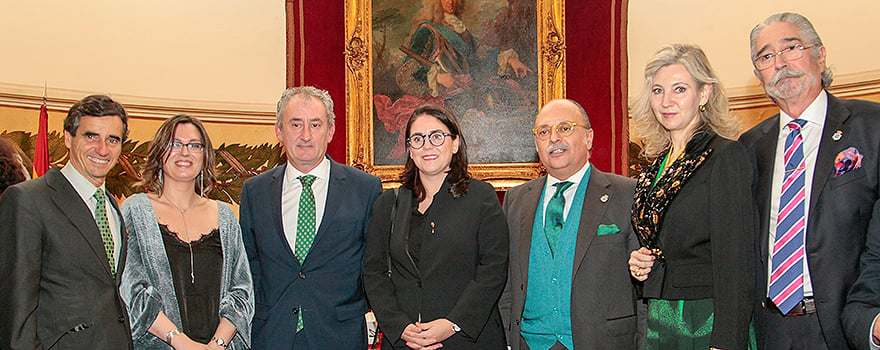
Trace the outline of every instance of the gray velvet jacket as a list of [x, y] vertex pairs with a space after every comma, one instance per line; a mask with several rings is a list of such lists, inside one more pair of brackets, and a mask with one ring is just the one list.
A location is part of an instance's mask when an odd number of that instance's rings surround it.
[[[129, 236], [127, 259], [120, 287], [120, 294], [126, 305], [131, 319], [132, 335], [136, 349], [172, 349], [167, 343], [147, 331], [161, 310], [176, 326], [182, 323], [168, 260], [156, 217], [149, 199], [145, 194], [134, 194], [122, 204], [121, 209]], [[220, 233], [223, 257], [219, 317], [228, 319], [238, 330], [227, 349], [245, 349], [249, 347], [251, 323], [254, 311], [253, 285], [248, 261], [242, 241], [239, 223], [230, 207], [224, 203], [218, 202]]]

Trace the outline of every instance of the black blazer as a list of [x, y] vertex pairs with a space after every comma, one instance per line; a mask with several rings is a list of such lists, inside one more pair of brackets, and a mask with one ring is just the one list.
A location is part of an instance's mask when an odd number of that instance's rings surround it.
[[[876, 210], [878, 195], [878, 160], [880, 150], [880, 105], [865, 101], [837, 99], [829, 94], [826, 116], [811, 186], [810, 213], [807, 224], [807, 256], [819, 321], [827, 346], [831, 349], [846, 349], [848, 345], [844, 335], [841, 315], [847, 294], [859, 275], [859, 256], [865, 249], [866, 235], [873, 236], [880, 234], [880, 215]], [[766, 297], [767, 290], [769, 214], [773, 165], [779, 130], [779, 115], [775, 115], [754, 127], [742, 136], [741, 140], [753, 154], [756, 171], [755, 193], [759, 216], [759, 226], [756, 257], [758, 262], [755, 299], [757, 304], [755, 321], [759, 348], [767, 337], [772, 336], [763, 324], [767, 318], [779, 316], [779, 312], [772, 307], [762, 303]], [[863, 156], [862, 168], [834, 177], [834, 161], [840, 151], [855, 146]], [[851, 319], [848, 334], [856, 345], [867, 346], [869, 323], [864, 325], [860, 317]], [[841, 137], [835, 140], [834, 134], [839, 132]], [[876, 305], [876, 293], [871, 302]], [[866, 280], [873, 279], [868, 272]]]
[[[282, 184], [286, 167], [286, 163], [245, 181], [242, 191], [240, 214], [243, 241], [248, 257], [254, 285], [255, 311], [252, 327], [252, 348], [257, 349], [290, 348], [297, 337], [305, 337], [311, 349], [340, 349], [361, 350], [366, 348], [366, 326], [364, 316], [367, 310], [360, 273], [365, 235], [372, 205], [382, 188], [379, 178], [331, 160], [327, 199], [322, 220], [307, 257], [302, 265], [296, 259], [284, 233], [281, 202]], [[295, 332], [299, 312], [304, 314], [304, 328], [299, 332]]]
[[[111, 273], [99, 230], [89, 209], [58, 168], [53, 167], [44, 176], [7, 188], [0, 200], [0, 274], [4, 279], [0, 287], [0, 349], [23, 349], [48, 348], [55, 344], [53, 349], [131, 349], [132, 343], [127, 314], [117, 289], [123, 272], [127, 248], [127, 234], [122, 230], [120, 253], [115, 279]], [[112, 207], [119, 213], [116, 202], [111, 199]], [[125, 227], [120, 219], [120, 227]]]
[[[578, 350], [590, 349], [601, 350], [615, 349], [624, 350], [638, 349], [639, 340], [644, 338], [644, 307], [637, 300], [635, 280], [630, 277], [628, 269], [629, 254], [639, 246], [631, 224], [631, 210], [634, 196], [635, 180], [616, 175], [604, 173], [593, 166], [586, 192], [577, 235], [571, 293], [571, 321], [574, 346]], [[521, 350], [521, 321], [528, 289], [529, 260], [535, 216], [547, 177], [543, 176], [511, 189], [506, 194], [503, 205], [510, 231], [510, 264], [508, 284], [501, 302], [502, 313], [507, 331], [507, 340], [512, 350]], [[620, 232], [598, 236], [599, 224], [619, 226]]]
[[[441, 343], [448, 349], [504, 349], [505, 343], [503, 328], [497, 304], [507, 278], [508, 250], [508, 230], [495, 190], [487, 183], [472, 179], [465, 195], [455, 198], [449, 192], [450, 184], [445, 181], [431, 204], [427, 219], [435, 223], [434, 233], [424, 235], [418, 267], [410, 260], [407, 241], [413, 202], [412, 191], [400, 186], [393, 226], [391, 214], [395, 201], [394, 190], [387, 190], [375, 203], [367, 242], [363, 271], [367, 296], [388, 343], [395, 348], [408, 349], [400, 336], [407, 325], [417, 321], [420, 313], [423, 323], [444, 317], [460, 326], [462, 330]], [[387, 275], [390, 246], [391, 274]]]
[[665, 256], [665, 263], [656, 262], [644, 285], [644, 297], [671, 300], [690, 300], [713, 298], [714, 320], [710, 345], [722, 349], [747, 349], [749, 325], [752, 312], [755, 268], [751, 258], [754, 251], [755, 219], [751, 189], [752, 172], [747, 151], [739, 142], [715, 136], [709, 146], [713, 151], [704, 163], [693, 173], [667, 208], [659, 234], [659, 244]]

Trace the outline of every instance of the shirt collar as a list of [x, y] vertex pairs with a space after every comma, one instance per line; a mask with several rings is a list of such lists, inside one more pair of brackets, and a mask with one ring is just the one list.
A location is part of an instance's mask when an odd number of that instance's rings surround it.
[[[828, 98], [824, 88], [804, 111], [798, 119], [806, 120], [807, 123], [817, 125], [821, 127], [824, 126], [825, 117], [827, 113]], [[785, 128], [788, 123], [794, 119], [784, 111], [780, 110], [780, 129]]]
[[285, 177], [285, 181], [289, 183], [300, 183], [298, 177], [308, 174], [313, 175], [318, 179], [322, 179], [325, 181], [329, 181], [330, 169], [330, 162], [329, 158], [325, 157], [314, 169], [313, 169], [307, 173], [303, 173], [297, 169], [288, 161], [286, 164]]
[[61, 172], [79, 195], [87, 204], [92, 197], [93, 197], [97, 189], [103, 189], [106, 195], [106, 182], [98, 187], [95, 186], [87, 179], [69, 162], [61, 169]]
[[572, 187], [576, 187], [582, 180], [588, 169], [590, 168], [591, 164], [588, 160], [581, 169], [565, 180], [561, 180], [554, 177], [548, 174], [547, 184], [547, 188], [554, 186], [556, 183], [564, 181], [572, 182]]

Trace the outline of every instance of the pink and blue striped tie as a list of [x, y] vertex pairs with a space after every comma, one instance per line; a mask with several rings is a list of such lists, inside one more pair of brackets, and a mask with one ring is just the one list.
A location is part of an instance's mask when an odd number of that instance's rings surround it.
[[805, 216], [805, 162], [801, 129], [807, 121], [800, 119], [795, 119], [787, 124], [791, 131], [786, 139], [784, 156], [785, 172], [782, 188], [775, 240], [772, 252], [771, 271], [769, 293], [769, 297], [783, 314], [789, 313], [804, 297], [804, 285], [803, 276], [805, 252], [806, 223]]

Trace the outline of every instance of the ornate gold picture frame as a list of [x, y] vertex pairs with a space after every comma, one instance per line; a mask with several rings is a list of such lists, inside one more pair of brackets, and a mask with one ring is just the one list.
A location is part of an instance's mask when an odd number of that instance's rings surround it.
[[[345, 0], [346, 119], [347, 129], [347, 157], [351, 165], [380, 177], [385, 187], [393, 187], [404, 166], [389, 164], [385, 156], [376, 154], [376, 130], [377, 110], [374, 104], [375, 91], [374, 72], [376, 54], [391, 52], [385, 41], [388, 24], [397, 25], [398, 30], [410, 31], [411, 24], [408, 18], [392, 17], [399, 12], [398, 8], [419, 8], [429, 0]], [[530, 95], [536, 105], [528, 113], [532, 119], [541, 106], [551, 99], [562, 97], [565, 91], [565, 69], [564, 0], [509, 0], [508, 5], [519, 4], [518, 9], [527, 8], [534, 10], [535, 25], [536, 51], [520, 56], [533, 58], [532, 72], [537, 78], [534, 86], [538, 96]], [[474, 177], [492, 183], [497, 190], [504, 190], [541, 175], [544, 171], [534, 156], [503, 162], [491, 162], [475, 163], [472, 156], [469, 169]], [[503, 137], [516, 137], [519, 145], [529, 144], [529, 151], [534, 151], [532, 135], [528, 132], [517, 132], [517, 135], [503, 135]], [[400, 50], [420, 62], [427, 61], [401, 46]], [[377, 44], [373, 39], [378, 32], [380, 51], [375, 52]], [[480, 102], [495, 102], [491, 95], [484, 100], [474, 100]], [[402, 136], [398, 135], [397, 146], [399, 150]], [[475, 144], [467, 134], [469, 147]], [[481, 0], [465, 0], [471, 3], [480, 3]], [[480, 19], [471, 23], [488, 23]], [[507, 150], [491, 150], [496, 154]], [[374, 23], [383, 25], [374, 29]], [[530, 118], [527, 130], [532, 126]], [[483, 151], [488, 151], [487, 146], [483, 146]], [[530, 62], [523, 61], [528, 68]], [[400, 55], [395, 48], [394, 53]], [[473, 154], [469, 148], [469, 155]]]

